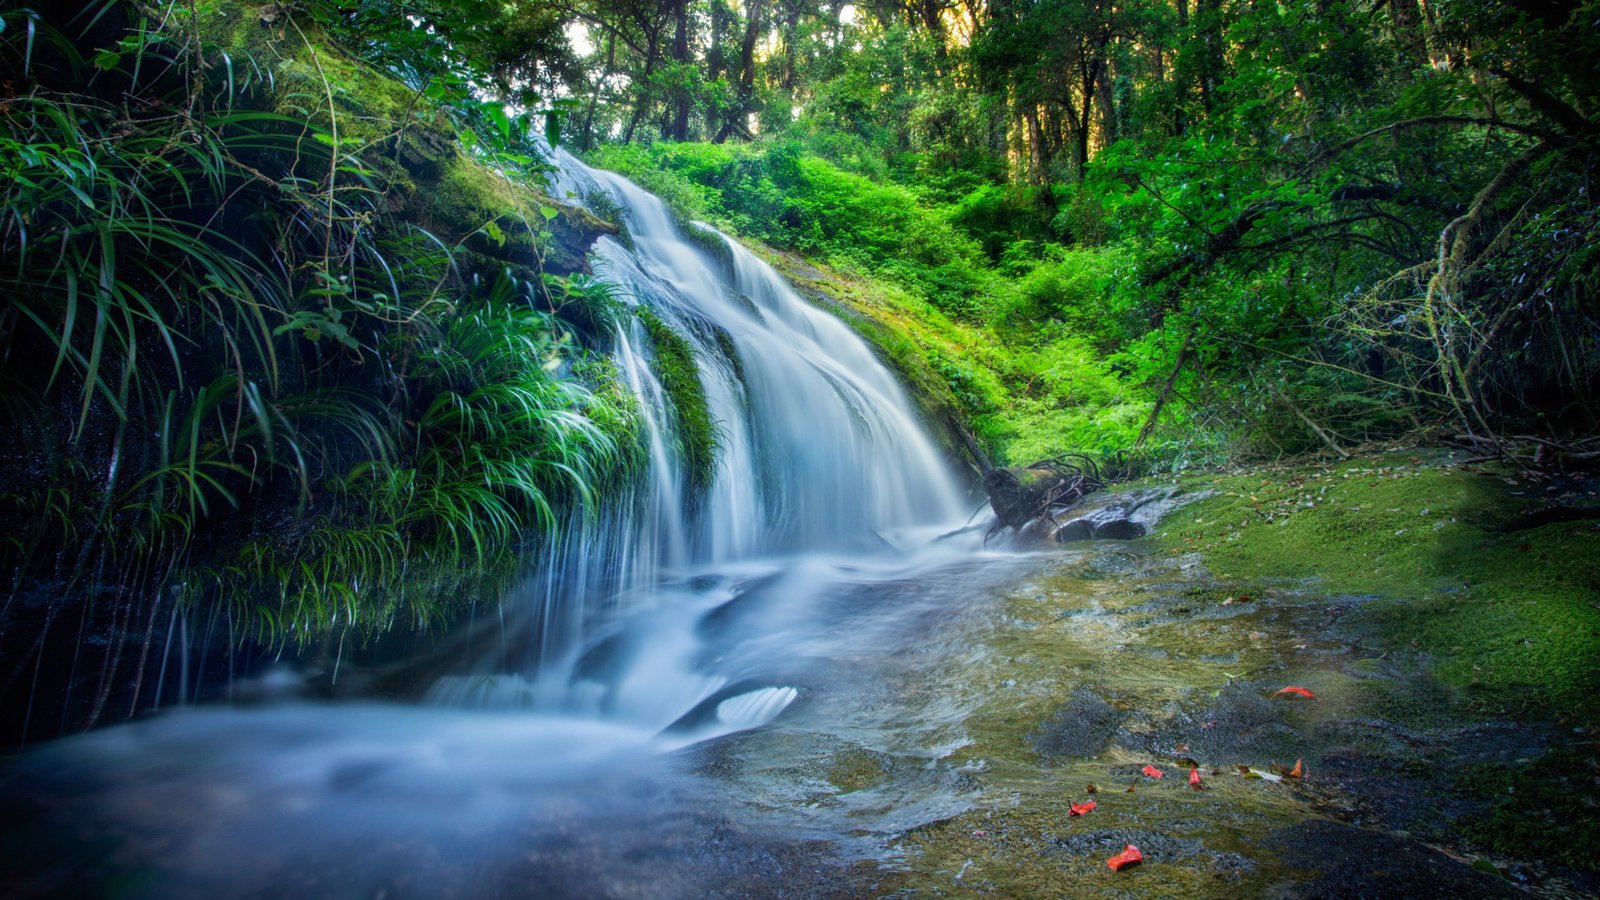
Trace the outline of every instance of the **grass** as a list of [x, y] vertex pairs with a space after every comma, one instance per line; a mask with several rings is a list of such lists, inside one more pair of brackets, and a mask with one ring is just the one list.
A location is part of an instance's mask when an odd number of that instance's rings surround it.
[[[0, 381], [6, 385], [8, 428], [0, 437], [0, 501], [19, 524], [0, 551], [11, 588], [0, 623], [0, 654], [14, 660], [3, 682], [14, 689], [50, 640], [86, 640], [103, 671], [84, 718], [139, 697], [112, 699], [117, 672], [150, 657], [157, 613], [169, 595], [202, 619], [223, 608], [234, 633], [271, 645], [438, 622], [513, 577], [522, 546], [575, 508], [589, 508], [636, 464], [637, 412], [612, 370], [579, 342], [607, 334], [618, 305], [606, 284], [581, 274], [582, 248], [608, 225], [545, 197], [516, 165], [462, 142], [447, 113], [294, 21], [265, 29], [254, 7], [211, 1], [192, 31], [187, 7], [175, 7], [162, 27], [148, 21], [108, 55], [63, 34], [33, 61], [36, 83], [6, 102], [0, 128], [0, 273], [8, 292], [0, 320]], [[0, 37], [8, 54], [32, 31], [15, 12]], [[80, 623], [77, 637], [51, 626], [58, 620]]]

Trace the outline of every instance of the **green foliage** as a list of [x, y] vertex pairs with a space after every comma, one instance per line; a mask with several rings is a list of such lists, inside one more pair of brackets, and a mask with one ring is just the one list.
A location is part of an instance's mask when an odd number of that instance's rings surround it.
[[[6, 54], [27, 57], [34, 31], [55, 36], [51, 55], [28, 59], [28, 92], [0, 102], [0, 274], [7, 286], [0, 371], [8, 399], [0, 500], [16, 528], [0, 552], [15, 592], [53, 585], [47, 616], [86, 602], [84, 621], [120, 622], [107, 664], [117, 666], [130, 618], [152, 616], [170, 588], [185, 605], [269, 644], [307, 641], [326, 633], [436, 622], [515, 574], [519, 547], [569, 508], [587, 508], [636, 462], [637, 414], [608, 364], [581, 350], [571, 334], [608, 335], [618, 304], [603, 281], [542, 270], [575, 226], [525, 184], [457, 152], [431, 100], [324, 44], [312, 23], [281, 19], [274, 37], [236, 6], [212, 4], [211, 35], [198, 44], [183, 7], [167, 11], [166, 26], [113, 3], [103, 19], [115, 43], [100, 49], [18, 12], [5, 17]], [[99, 75], [79, 80], [88, 50]], [[91, 601], [111, 591], [122, 599], [102, 609]]]

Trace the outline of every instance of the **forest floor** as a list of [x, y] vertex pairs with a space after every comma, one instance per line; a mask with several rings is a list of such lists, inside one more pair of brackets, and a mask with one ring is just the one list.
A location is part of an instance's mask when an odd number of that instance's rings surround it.
[[[1600, 530], [1592, 516], [1599, 499], [1596, 480], [1504, 470], [1440, 451], [1403, 450], [1330, 464], [1281, 466], [1176, 479], [1191, 498], [1145, 540], [1068, 544], [1030, 580], [1011, 586], [983, 628], [984, 653], [946, 687], [971, 709], [964, 725], [971, 740], [949, 761], [974, 784], [972, 809], [901, 834], [889, 863], [861, 867], [862, 892], [878, 896], [1410, 896], [1591, 895], [1600, 888]], [[1130, 843], [1142, 849], [1143, 863], [1115, 872], [1106, 863]], [[1071, 803], [1095, 806], [1074, 816]], [[871, 776], [844, 787], [870, 787]]]

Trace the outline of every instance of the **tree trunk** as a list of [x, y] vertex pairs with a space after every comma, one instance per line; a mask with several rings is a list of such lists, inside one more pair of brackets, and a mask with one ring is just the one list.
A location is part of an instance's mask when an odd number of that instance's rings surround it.
[[715, 144], [725, 142], [734, 129], [743, 127], [741, 120], [747, 113], [753, 99], [754, 67], [754, 51], [761, 29], [764, 12], [764, 0], [749, 0], [746, 29], [741, 49], [739, 88], [738, 97], [733, 109], [714, 139]]
[[[674, 12], [675, 28], [672, 48], [673, 60], [680, 65], [680, 76], [691, 64], [689, 34], [689, 0], [676, 0]], [[680, 83], [675, 86], [672, 114], [665, 132], [667, 137], [672, 140], [683, 141], [688, 139], [688, 125], [691, 106], [691, 98], [688, 86]]]
[[593, 127], [600, 97], [606, 83], [614, 72], [616, 44], [616, 31], [608, 31], [607, 50], [607, 60], [601, 77], [596, 81], [585, 116], [582, 132], [579, 136], [579, 146], [586, 150], [591, 149], [594, 144]]
[[1390, 4], [1393, 38], [1398, 52], [1407, 69], [1413, 71], [1425, 68], [1429, 62], [1426, 37], [1421, 10], [1417, 0], [1390, 0]]
[[630, 143], [638, 125], [649, 111], [652, 99], [649, 82], [659, 55], [659, 35], [652, 33], [648, 39], [646, 62], [640, 82], [637, 86], [638, 94], [635, 109], [623, 137], [623, 144]]

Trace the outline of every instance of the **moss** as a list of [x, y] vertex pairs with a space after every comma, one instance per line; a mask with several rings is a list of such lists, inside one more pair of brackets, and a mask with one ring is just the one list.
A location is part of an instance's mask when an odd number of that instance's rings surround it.
[[885, 756], [856, 745], [850, 745], [834, 756], [826, 771], [826, 780], [842, 792], [852, 792], [871, 787], [882, 782], [889, 774], [889, 766]]
[[1508, 532], [1523, 501], [1509, 493], [1519, 479], [1496, 472], [1459, 467], [1448, 457], [1409, 454], [1355, 460], [1334, 465], [1204, 479], [1216, 495], [1177, 512], [1163, 525], [1157, 544], [1169, 553], [1200, 551], [1208, 566], [1222, 577], [1314, 580], [1320, 590], [1377, 595], [1363, 614], [1363, 622], [1393, 647], [1422, 653], [1434, 675], [1449, 686], [1465, 689], [1481, 709], [1594, 716], [1600, 707], [1600, 611], [1593, 602], [1600, 585], [1600, 532], [1584, 522], [1556, 523], [1533, 529]]
[[1600, 872], [1600, 817], [1594, 814], [1600, 802], [1600, 788], [1594, 780], [1592, 754], [1581, 753], [1575, 748], [1561, 748], [1520, 766], [1477, 765], [1462, 773], [1462, 781], [1489, 805], [1486, 811], [1462, 818], [1456, 824], [1477, 844], [1491, 851], [1520, 857], [1549, 859], [1592, 872]]
[[697, 492], [709, 487], [714, 478], [718, 436], [701, 381], [694, 347], [651, 310], [640, 307], [638, 314], [652, 345], [656, 372], [667, 395], [677, 424], [676, 430], [689, 475], [690, 487]]

